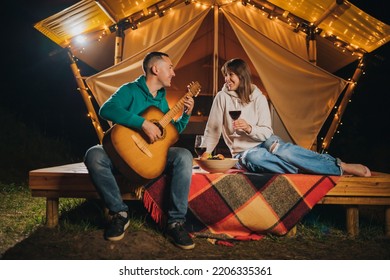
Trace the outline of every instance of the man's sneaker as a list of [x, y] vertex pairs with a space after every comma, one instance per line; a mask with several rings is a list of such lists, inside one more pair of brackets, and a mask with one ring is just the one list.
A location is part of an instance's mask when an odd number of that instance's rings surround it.
[[122, 239], [124, 237], [125, 231], [129, 226], [130, 225], [129, 216], [127, 212], [123, 212], [128, 216], [125, 217], [119, 213], [116, 213], [113, 215], [109, 225], [108, 226], [105, 231], [105, 239], [112, 241], [118, 241]]
[[169, 224], [166, 233], [167, 237], [177, 246], [185, 250], [192, 249], [196, 246], [195, 245], [192, 239], [188, 233], [184, 228], [182, 223], [178, 222], [174, 222], [176, 223]]

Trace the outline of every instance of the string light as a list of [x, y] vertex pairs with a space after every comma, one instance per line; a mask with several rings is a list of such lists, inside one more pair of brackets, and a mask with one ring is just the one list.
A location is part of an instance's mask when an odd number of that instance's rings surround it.
[[[364, 64], [362, 59], [365, 52], [357, 47], [344, 41], [330, 31], [323, 32], [322, 29], [313, 26], [313, 23], [308, 22], [296, 16], [290, 12], [282, 9], [268, 2], [264, 3], [258, 3], [248, 0], [242, 0], [241, 5], [243, 9], [248, 8], [253, 9], [257, 9], [261, 15], [265, 16], [274, 21], [280, 24], [286, 24], [293, 32], [303, 32], [309, 36], [309, 33], [313, 33], [321, 36], [332, 42], [334, 46], [340, 49], [343, 53], [348, 52], [352, 55], [358, 56], [360, 60], [359, 64], [359, 68], [363, 68]], [[184, 2], [186, 5], [193, 4], [197, 7], [207, 7], [212, 8], [216, 4], [210, 5], [206, 5], [198, 1], [193, 1], [187, 0], [185, 1], [174, 1], [160, 10], [160, 2], [150, 7], [148, 7], [147, 12], [141, 11], [135, 13], [122, 20], [118, 23], [108, 27], [104, 25], [101, 30], [95, 34], [87, 34], [96, 39], [97, 42], [101, 42], [109, 33], [117, 32], [119, 27], [124, 30], [129, 28], [136, 33], [139, 25], [152, 17], [157, 16], [161, 17], [173, 11], [175, 6]], [[68, 49], [77, 49], [77, 41], [73, 41], [68, 44]], [[334, 118], [338, 120], [338, 124], [341, 125], [339, 112], [334, 114]], [[357, 81], [355, 81], [348, 79], [353, 87], [357, 85]], [[94, 40], [84, 38], [81, 42], [86, 43]], [[322, 136], [322, 147], [325, 148], [327, 144]], [[80, 47], [79, 51], [81, 53], [85, 51], [85, 47]], [[95, 121], [89, 113], [88, 115], [92, 121]], [[88, 99], [92, 100], [92, 96], [88, 94]], [[334, 106], [334, 110], [338, 110], [338, 106]], [[363, 70], [361, 74], [366, 74]], [[350, 98], [347, 102], [351, 102]], [[338, 129], [336, 133], [340, 133]], [[86, 87], [84, 90], [88, 90]]]
[[[201, 2], [202, 1], [188, 0], [174, 2], [167, 4], [163, 1], [157, 3], [147, 8], [147, 13], [143, 10], [134, 13], [117, 23], [108, 27], [104, 25], [97, 36], [93, 36], [97, 42], [101, 42], [106, 35], [108, 30], [111, 33], [117, 32], [119, 27], [125, 30], [129, 28], [134, 31], [136, 31], [141, 23], [155, 16], [161, 17], [173, 10], [173, 8], [182, 3], [186, 5], [195, 4], [196, 7], [212, 7], [216, 4], [209, 5]], [[259, 10], [263, 16], [267, 16], [271, 20], [273, 20], [279, 23], [284, 23], [291, 27], [294, 32], [305, 32], [309, 37], [313, 23], [308, 22], [286, 10], [280, 8], [272, 3], [260, 1], [259, 2], [248, 0], [242, 0], [241, 3], [243, 8], [255, 8]], [[338, 48], [340, 48], [343, 53], [348, 52], [360, 58], [365, 54], [365, 51], [360, 49], [356, 46], [347, 43], [343, 41], [337, 36], [333, 35], [331, 31], [321, 32], [324, 31], [316, 26], [314, 30], [314, 34], [319, 34], [333, 43]], [[77, 50], [81, 53], [85, 52], [85, 48], [78, 49], [75, 44], [72, 49]], [[84, 44], [95, 40], [93, 39], [85, 39]], [[227, 3], [232, 3], [235, 1], [230, 1]], [[164, 7], [165, 8], [160, 10], [160, 7]], [[87, 37], [91, 37], [90, 33]], [[69, 42], [69, 48], [71, 45]]]

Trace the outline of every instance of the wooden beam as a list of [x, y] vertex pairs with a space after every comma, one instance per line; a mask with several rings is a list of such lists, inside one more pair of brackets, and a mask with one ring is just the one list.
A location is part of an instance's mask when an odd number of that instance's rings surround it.
[[94, 107], [91, 100], [91, 97], [87, 90], [87, 86], [85, 85], [84, 81], [81, 76], [80, 72], [75, 60], [74, 59], [72, 54], [69, 50], [68, 55], [68, 56], [70, 60], [70, 66], [77, 83], [79, 91], [87, 108], [88, 112], [88, 115], [90, 118], [97, 134], [98, 138], [101, 144], [103, 137], [104, 133], [102, 128], [98, 117]]
[[363, 71], [363, 69], [364, 63], [362, 58], [360, 62], [358, 65], [342, 99], [334, 116], [333, 120], [323, 141], [321, 147], [322, 151], [326, 150], [329, 146], [331, 141], [341, 122], [342, 117], [349, 102], [356, 86], [357, 82], [359, 79]]

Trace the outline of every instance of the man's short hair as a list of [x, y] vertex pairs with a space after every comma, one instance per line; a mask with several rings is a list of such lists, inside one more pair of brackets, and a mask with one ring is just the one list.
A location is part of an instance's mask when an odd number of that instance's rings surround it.
[[151, 68], [156, 61], [162, 59], [163, 59], [164, 55], [165, 57], [169, 57], [169, 55], [165, 53], [161, 52], [149, 52], [145, 57], [143, 61], [143, 70], [145, 74], [152, 73], [151, 70]]

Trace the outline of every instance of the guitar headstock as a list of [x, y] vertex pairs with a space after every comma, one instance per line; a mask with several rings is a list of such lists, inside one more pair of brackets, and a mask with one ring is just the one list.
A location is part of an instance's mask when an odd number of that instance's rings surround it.
[[198, 97], [196, 96], [200, 93], [201, 89], [201, 85], [197, 81], [195, 82], [191, 82], [187, 87], [189, 92], [191, 93], [193, 97]]

